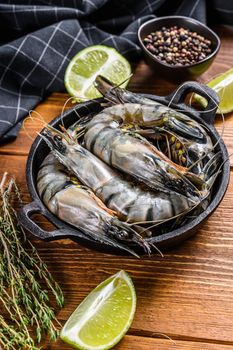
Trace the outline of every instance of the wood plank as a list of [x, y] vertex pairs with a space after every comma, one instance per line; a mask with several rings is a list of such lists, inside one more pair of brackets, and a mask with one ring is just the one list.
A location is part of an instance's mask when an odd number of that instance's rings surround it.
[[[36, 112], [32, 114], [34, 118], [34, 121], [28, 120], [25, 124], [26, 131], [22, 128], [16, 141], [7, 144], [0, 147], [0, 154], [8, 154], [10, 153], [27, 155], [32, 141], [27, 134], [29, 134], [33, 139], [43, 127], [43, 123], [35, 119], [41, 116], [46, 123], [50, 121], [62, 112], [64, 105], [69, 98], [69, 94], [54, 93], [49, 97], [35, 109]], [[152, 71], [142, 60], [137, 66], [129, 85], [129, 89], [136, 92], [150, 93], [160, 95], [166, 95], [173, 91], [178, 84], [165, 81], [165, 80], [157, 76], [157, 72]], [[232, 31], [233, 31], [231, 27], [224, 27], [216, 29], [222, 40], [221, 49], [214, 63], [208, 71], [196, 80], [202, 82], [206, 82], [218, 74], [232, 67], [232, 54], [233, 50]], [[233, 153], [233, 113], [226, 115], [224, 138], [230, 154]], [[220, 132], [222, 128], [222, 121], [220, 117], [216, 117], [216, 124], [217, 128]], [[71, 107], [72, 105], [71, 101], [67, 103], [67, 108]]]
[[[154, 350], [197, 350], [230, 350], [231, 346], [227, 345], [210, 343], [200, 342], [185, 341], [175, 340], [158, 339], [138, 336], [126, 335], [123, 339], [118, 345], [113, 348], [116, 350], [149, 350], [147, 349]], [[58, 340], [56, 344], [57, 349], [64, 350], [70, 350], [71, 348], [60, 340]], [[46, 343], [46, 350], [53, 350], [55, 344], [51, 345], [48, 343]]]
[[[58, 313], [59, 320], [63, 323], [85, 296], [100, 282], [120, 269], [125, 269], [130, 273], [135, 283], [138, 297], [138, 306], [136, 316], [128, 336], [115, 348], [120, 350], [137, 349], [175, 349], [174, 345], [167, 340], [155, 339], [159, 332], [164, 333], [176, 340], [177, 348], [184, 350], [226, 350], [233, 346], [233, 327], [232, 323], [233, 315], [232, 305], [233, 293], [233, 220], [232, 216], [233, 198], [233, 179], [231, 181], [229, 189], [223, 202], [214, 214], [202, 228], [197, 235], [177, 248], [165, 253], [164, 259], [156, 255], [149, 258], [143, 258], [139, 260], [129, 257], [119, 257], [97, 252], [81, 246], [69, 240], [63, 240], [47, 243], [39, 241], [30, 236], [37, 247], [41, 256], [47, 263], [49, 268], [64, 290], [66, 304], [65, 308]], [[22, 129], [17, 140], [0, 148], [0, 175], [6, 170], [15, 176], [22, 191], [25, 204], [30, 201], [25, 182], [25, 167], [26, 159], [32, 140], [28, 138], [27, 133]], [[158, 77], [156, 72], [152, 72], [142, 61], [137, 67], [133, 78], [129, 86], [132, 91], [165, 95], [169, 93], [176, 87], [176, 83], [169, 83]], [[197, 80], [205, 82], [214, 76], [226, 70], [232, 66], [233, 40], [232, 42], [233, 28], [223, 27], [217, 30], [222, 39], [222, 47], [212, 67]], [[39, 105], [36, 109], [43, 117], [46, 122], [61, 113], [64, 103], [70, 97], [66, 94], [53, 93], [46, 101]], [[224, 139], [228, 147], [229, 152], [233, 153], [233, 113], [226, 116]], [[42, 126], [40, 120], [26, 122], [28, 133], [34, 138]], [[50, 345], [46, 342], [45, 349], [50, 350], [67, 350], [71, 348], [59, 341], [55, 344]], [[221, 121], [218, 117], [216, 124], [220, 130]], [[45, 227], [50, 227], [44, 222]]]
[[[154, 333], [159, 332], [176, 337], [226, 342], [233, 342], [233, 312], [232, 308], [233, 296], [233, 233], [232, 229], [233, 185], [233, 180], [231, 180], [229, 189], [221, 205], [212, 216], [204, 225], [197, 235], [172, 251], [166, 252], [164, 258], [154, 255], [150, 258], [143, 258], [139, 260], [129, 257], [121, 257], [100, 253], [81, 246], [69, 240], [63, 240], [47, 243], [34, 240], [41, 256], [46, 262], [56, 278], [62, 286], [66, 301], [66, 307], [58, 313], [59, 320], [63, 323], [85, 296], [99, 283], [110, 275], [121, 269], [128, 271], [134, 280], [138, 298], [138, 304], [136, 316], [132, 326], [131, 332], [139, 334], [146, 332], [147, 336], [153, 336]], [[29, 201], [28, 193], [25, 184], [24, 166], [26, 161], [26, 156], [6, 156], [2, 155], [0, 161], [1, 173], [5, 169], [15, 175], [22, 191], [25, 203]]]
[[[20, 130], [18, 138], [13, 142], [8, 143], [0, 146], [0, 154], [6, 154], [27, 155], [30, 149], [30, 147], [37, 134], [43, 127], [43, 122], [49, 122], [53, 119], [58, 115], [62, 113], [64, 104], [68, 98], [68, 95], [64, 94], [59, 94], [57, 93], [52, 95], [36, 108], [34, 113], [32, 113], [34, 120], [27, 120], [24, 125]], [[223, 139], [228, 149], [229, 154], [233, 153], [233, 113], [230, 113], [225, 117], [224, 126], [225, 129], [223, 135]], [[222, 117], [218, 116], [216, 118], [216, 127], [221, 135], [223, 125], [222, 121]], [[69, 103], [67, 108], [66, 106], [65, 110], [72, 106]], [[43, 118], [43, 121], [35, 118], [39, 118]], [[233, 161], [231, 157], [231, 165]], [[57, 103], [53, 104], [55, 100]]]
[[115, 348], [115, 350], [130, 350], [134, 349], [141, 350], [151, 349], [156, 350], [174, 350], [176, 349], [183, 350], [229, 350], [231, 347], [227, 345], [201, 342], [185, 341], [174, 340], [156, 339], [143, 337], [131, 336], [126, 336]]
[[[34, 113], [32, 110], [31, 115], [32, 119], [26, 120], [22, 127], [16, 140], [12, 142], [0, 146], [0, 154], [12, 154], [23, 155], [28, 154], [30, 147], [38, 132], [41, 131], [44, 126], [44, 123], [48, 123], [58, 115], [59, 115], [63, 112], [63, 108], [66, 102], [70, 97], [68, 94], [58, 93], [54, 93], [36, 107]], [[64, 108], [65, 110], [71, 107], [73, 103], [68, 102], [66, 107]]]

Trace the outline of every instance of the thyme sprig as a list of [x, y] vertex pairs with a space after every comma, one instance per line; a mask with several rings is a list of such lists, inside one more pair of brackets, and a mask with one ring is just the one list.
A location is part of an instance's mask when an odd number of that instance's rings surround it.
[[0, 314], [0, 349], [2, 344], [4, 350], [18, 350], [22, 349], [33, 350], [40, 350], [35, 343], [34, 338], [40, 343], [43, 333], [48, 333], [51, 340], [56, 340], [58, 333], [59, 323], [55, 316], [55, 312], [50, 303], [49, 291], [54, 295], [56, 302], [59, 307], [63, 307], [64, 301], [62, 292], [59, 286], [53, 279], [46, 265], [41, 259], [36, 249], [31, 242], [27, 240], [25, 232], [18, 222], [17, 215], [12, 203], [16, 201], [20, 204], [21, 200], [20, 194], [14, 178], [9, 179], [5, 172], [0, 183], [0, 309], [4, 316]]

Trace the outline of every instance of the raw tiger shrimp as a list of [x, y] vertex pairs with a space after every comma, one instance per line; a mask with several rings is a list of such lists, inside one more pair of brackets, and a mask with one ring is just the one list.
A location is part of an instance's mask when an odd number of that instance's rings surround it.
[[63, 165], [61, 165], [51, 152], [44, 160], [40, 167], [37, 177], [37, 188], [41, 198], [50, 211], [62, 220], [76, 227], [93, 239], [124, 250], [132, 254], [137, 256], [135, 252], [130, 248], [126, 246], [127, 242], [133, 242], [143, 246], [146, 251], [150, 254], [150, 246], [143, 237], [138, 234], [133, 228], [126, 223], [120, 221], [116, 216], [115, 212], [107, 208], [101, 200], [95, 196], [93, 192], [75, 181], [70, 177]]
[[[211, 139], [205, 129], [198, 122], [186, 115], [151, 99], [144, 97], [140, 95], [115, 86], [105, 78], [101, 76], [97, 76], [95, 83], [96, 88], [101, 92], [106, 99], [116, 104], [122, 103], [120, 104], [128, 103], [146, 105], [148, 107], [143, 114], [137, 116], [138, 120], [135, 120], [134, 115], [131, 116], [134, 118], [127, 117], [128, 122], [132, 124], [136, 132], [141, 133], [146, 137], [146, 131], [141, 129], [148, 129], [148, 137], [156, 139], [162, 130], [168, 137], [168, 142], [176, 140], [175, 152], [171, 155], [173, 161], [188, 167], [192, 167], [192, 172], [201, 173], [205, 164], [213, 157], [213, 144]], [[193, 165], [195, 162], [195, 168]]]
[[168, 193], [154, 192], [146, 191], [140, 187], [126, 180], [116, 171], [112, 169], [106, 164], [86, 149], [77, 143], [72, 143], [72, 140], [67, 140], [65, 135], [56, 130], [52, 132], [45, 129], [44, 133], [40, 135], [47, 143], [58, 160], [78, 178], [82, 183], [90, 188], [95, 194], [99, 198], [104, 202], [107, 207], [117, 212], [118, 217], [122, 220], [126, 220], [133, 225], [136, 223], [141, 224], [146, 223], [162, 223], [167, 220], [183, 214], [199, 204], [199, 198], [195, 197], [191, 199], [172, 191]]
[[153, 118], [153, 107], [143, 105], [127, 103], [123, 105], [119, 104], [105, 109], [94, 117], [85, 127], [84, 140], [86, 148], [108, 164], [132, 176], [138, 180], [143, 182], [152, 189], [168, 193], [172, 191], [176, 192], [191, 198], [202, 195], [199, 190], [205, 190], [206, 184], [200, 177], [190, 172], [185, 168], [176, 164], [169, 159], [146, 139], [141, 136], [136, 137], [127, 132], [126, 134], [120, 127], [124, 124], [149, 120]]
[[163, 128], [157, 128], [152, 129], [130, 128], [130, 132], [135, 132], [143, 136], [156, 142], [156, 147], [171, 160], [175, 163], [182, 166], [187, 167], [190, 165], [188, 154], [188, 148], [189, 144], [185, 139]]
[[[151, 129], [135, 129], [136, 133], [147, 138], [152, 139], [156, 142], [157, 149], [167, 156], [171, 160], [175, 163], [182, 166], [186, 168], [185, 173], [188, 178], [190, 177], [190, 173], [196, 174], [200, 179], [208, 182], [216, 172], [220, 161], [221, 157], [219, 152], [215, 153], [207, 150], [207, 155], [204, 151], [199, 153], [201, 158], [198, 158], [197, 153], [194, 152], [194, 148], [190, 145], [190, 141], [183, 137], [163, 128], [157, 128]], [[197, 178], [194, 178], [195, 183]]]

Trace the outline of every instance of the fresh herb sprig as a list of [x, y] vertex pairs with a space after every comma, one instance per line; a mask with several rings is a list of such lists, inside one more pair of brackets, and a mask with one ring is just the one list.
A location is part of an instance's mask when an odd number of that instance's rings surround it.
[[[18, 350], [22, 349], [33, 350], [39, 350], [33, 339], [36, 338], [39, 344], [43, 333], [48, 333], [51, 340], [56, 340], [58, 333], [57, 326], [61, 326], [55, 316], [54, 310], [50, 305], [49, 295], [48, 291], [52, 292], [59, 307], [63, 307], [64, 301], [62, 292], [59, 286], [53, 279], [47, 268], [46, 264], [42, 261], [32, 243], [27, 240], [24, 230], [19, 224], [17, 220], [17, 215], [12, 203], [14, 200], [21, 204], [21, 199], [19, 191], [14, 178], [9, 179], [5, 172], [0, 183], [0, 309], [4, 315], [0, 315], [0, 348], [1, 344], [5, 350]], [[41, 283], [46, 286], [46, 290]]]

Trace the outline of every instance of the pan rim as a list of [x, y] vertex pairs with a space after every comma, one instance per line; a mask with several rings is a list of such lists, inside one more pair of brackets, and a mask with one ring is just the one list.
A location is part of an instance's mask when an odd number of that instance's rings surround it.
[[[230, 165], [228, 160], [228, 154], [226, 146], [223, 140], [220, 139], [218, 147], [222, 154], [222, 158], [225, 162], [221, 175], [219, 186], [207, 209], [200, 214], [195, 218], [183, 226], [160, 235], [154, 236], [150, 240], [159, 247], [176, 245], [176, 242], [179, 243], [193, 235], [202, 224], [216, 209], [222, 200], [228, 187], [230, 176]], [[79, 230], [61, 220], [49, 211], [40, 198], [38, 194], [32, 167], [39, 148], [44, 141], [43, 141], [38, 134], [32, 145], [28, 156], [26, 168], [26, 179], [29, 192], [33, 201], [37, 201], [42, 209], [42, 216], [45, 211], [51, 222], [60, 228], [75, 229], [77, 232], [77, 238]], [[200, 121], [209, 128], [212, 137], [215, 139], [219, 136], [217, 131], [213, 125], [209, 125], [206, 121], [200, 118], [200, 113], [194, 110], [191, 115], [195, 120]], [[90, 104], [99, 103], [105, 100], [102, 98], [86, 102], [80, 104], [71, 108], [63, 114], [63, 120], [68, 117], [77, 109], [89, 103]], [[163, 98], [166, 105], [168, 101], [160, 96], [148, 94], [140, 94], [146, 97], [156, 99], [157, 97], [160, 103]], [[59, 115], [48, 124], [55, 126], [60, 120], [62, 115]], [[100, 250], [107, 248], [107, 250], [111, 250], [109, 247], [102, 243], [96, 244], [100, 246]], [[87, 237], [86, 242], [92, 244], [93, 240]], [[119, 249], [115, 248], [112, 250], [119, 253]], [[190, 115], [190, 110], [184, 112]], [[134, 247], [134, 245], [130, 243], [130, 247]], [[176, 105], [179, 109], [180, 104]], [[189, 232], [194, 231], [193, 234]], [[119, 254], [122, 254], [121, 250]]]

